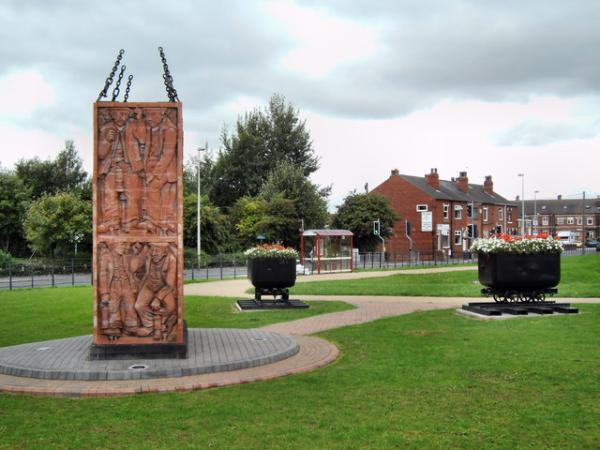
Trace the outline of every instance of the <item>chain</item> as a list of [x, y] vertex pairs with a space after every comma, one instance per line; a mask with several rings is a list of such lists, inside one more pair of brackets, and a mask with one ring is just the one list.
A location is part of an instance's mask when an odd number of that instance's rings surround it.
[[120, 92], [120, 85], [126, 69], [126, 65], [122, 65], [121, 68], [115, 87], [112, 94], [112, 102], [116, 101], [118, 96]]
[[112, 70], [107, 78], [106, 78], [104, 87], [100, 92], [97, 101], [100, 101], [101, 98], [107, 97], [107, 93], [110, 86], [114, 82], [114, 77], [122, 59], [123, 55], [125, 51], [121, 49], [118, 54]]
[[126, 89], [123, 102], [127, 102], [128, 101], [129, 93], [130, 95], [130, 90], [133, 78], [133, 75], [129, 75], [126, 87]]
[[170, 73], [166, 58], [162, 47], [158, 47], [159, 53], [163, 66], [164, 72], [163, 77], [164, 83], [169, 99], [169, 101], [174, 102], [179, 100], [177, 92], [173, 85], [173, 79]]

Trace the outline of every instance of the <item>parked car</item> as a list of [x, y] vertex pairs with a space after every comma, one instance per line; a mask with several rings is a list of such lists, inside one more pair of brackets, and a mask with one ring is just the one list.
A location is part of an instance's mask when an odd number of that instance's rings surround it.
[[599, 244], [600, 246], [600, 241], [593, 239], [589, 239], [585, 241], [585, 246], [589, 248], [598, 248]]

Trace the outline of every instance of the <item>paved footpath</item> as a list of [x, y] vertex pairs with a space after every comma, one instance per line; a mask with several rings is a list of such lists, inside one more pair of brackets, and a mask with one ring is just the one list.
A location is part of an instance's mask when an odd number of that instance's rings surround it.
[[[264, 380], [312, 370], [330, 363], [338, 357], [339, 351], [335, 345], [323, 339], [308, 335], [330, 329], [373, 321], [381, 318], [401, 315], [423, 310], [456, 308], [473, 299], [453, 297], [402, 297], [380, 296], [320, 296], [300, 295], [295, 297], [305, 300], [342, 301], [352, 304], [357, 308], [351, 310], [320, 315], [288, 322], [264, 326], [261, 330], [293, 335], [301, 349], [295, 356], [275, 363], [247, 369], [185, 377], [118, 381], [68, 381], [46, 380], [0, 375], [0, 391], [39, 395], [94, 396], [121, 395], [151, 392], [167, 392], [195, 390]], [[189, 284], [185, 286], [185, 295], [218, 296], [241, 298], [250, 298], [246, 291], [252, 287], [247, 279]], [[299, 277], [297, 283], [304, 282], [379, 277], [399, 274], [409, 276], [417, 274], [466, 270], [476, 270], [472, 266], [376, 272], [363, 272]], [[600, 303], [600, 299], [566, 299], [561, 301], [577, 303]]]

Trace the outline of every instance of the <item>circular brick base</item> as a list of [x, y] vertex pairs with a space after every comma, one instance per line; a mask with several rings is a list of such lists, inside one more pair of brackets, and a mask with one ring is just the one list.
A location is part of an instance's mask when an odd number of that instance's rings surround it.
[[0, 374], [0, 392], [6, 392], [46, 396], [102, 396], [125, 395], [144, 393], [178, 392], [196, 390], [267, 380], [313, 370], [333, 362], [339, 356], [339, 351], [335, 345], [321, 338], [301, 336], [294, 336], [300, 350], [295, 355], [273, 363], [244, 369], [182, 377], [111, 381], [107, 380], [87, 381], [74, 380], [70, 381], [28, 378]]
[[200, 374], [236, 370], [268, 364], [285, 359], [297, 353], [300, 348], [293, 337], [277, 333], [254, 330], [226, 329], [190, 329], [188, 336], [188, 359], [147, 359], [90, 361], [89, 356], [91, 336], [83, 336], [0, 348], [0, 373], [13, 376], [55, 380], [124, 380], [147, 379], [166, 377], [181, 377]]

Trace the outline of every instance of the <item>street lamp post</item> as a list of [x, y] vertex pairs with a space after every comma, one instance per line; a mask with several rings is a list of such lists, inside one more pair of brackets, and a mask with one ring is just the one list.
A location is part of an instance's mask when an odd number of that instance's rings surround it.
[[533, 218], [535, 221], [535, 223], [534, 234], [537, 235], [538, 222], [537, 211], [537, 195], [539, 192], [538, 190], [534, 190], [534, 214]]
[[201, 261], [201, 177], [200, 173], [201, 165], [201, 152], [206, 151], [208, 147], [207, 142], [204, 148], [200, 147], [197, 149], [198, 153], [197, 179], [197, 256], [198, 264], [200, 267]]
[[519, 173], [518, 176], [521, 177], [522, 185], [522, 202], [521, 223], [522, 221], [521, 234], [523, 238], [525, 235], [525, 208], [524, 187], [524, 173]]

